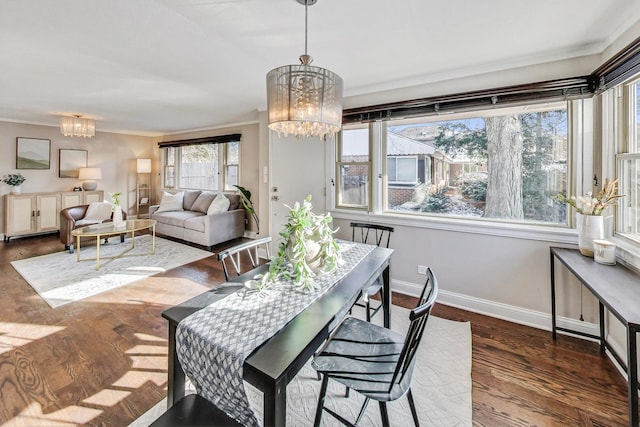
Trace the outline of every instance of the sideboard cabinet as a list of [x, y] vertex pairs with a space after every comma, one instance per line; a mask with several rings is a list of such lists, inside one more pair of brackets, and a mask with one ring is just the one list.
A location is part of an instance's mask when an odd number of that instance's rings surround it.
[[49, 233], [59, 231], [59, 218], [61, 209], [103, 200], [103, 191], [98, 191], [81, 192], [58, 192], [11, 194], [5, 196], [5, 224], [4, 241], [8, 242], [11, 237], [44, 233]]

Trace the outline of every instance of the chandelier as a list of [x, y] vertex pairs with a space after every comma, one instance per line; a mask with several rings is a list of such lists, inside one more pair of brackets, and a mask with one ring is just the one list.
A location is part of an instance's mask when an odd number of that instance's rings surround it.
[[305, 6], [305, 53], [299, 57], [301, 64], [281, 66], [270, 71], [267, 75], [267, 88], [268, 124], [269, 128], [277, 132], [279, 136], [292, 134], [297, 138], [304, 137], [318, 137], [325, 141], [327, 136], [331, 137], [341, 129], [342, 117], [342, 102], [343, 82], [341, 77], [329, 70], [311, 65], [312, 57], [307, 54], [307, 36], [308, 6], [315, 4], [317, 0], [296, 0]]
[[89, 138], [95, 136], [95, 120], [84, 118], [78, 115], [71, 117], [65, 117], [67, 116], [60, 117], [60, 131], [64, 136], [77, 137], [87, 137]]

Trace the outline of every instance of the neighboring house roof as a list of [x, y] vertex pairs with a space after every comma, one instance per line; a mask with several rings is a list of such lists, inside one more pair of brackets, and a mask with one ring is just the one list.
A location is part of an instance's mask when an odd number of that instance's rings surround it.
[[387, 155], [390, 156], [413, 155], [434, 155], [436, 149], [430, 144], [425, 141], [418, 141], [392, 132], [388, 132], [387, 149]]

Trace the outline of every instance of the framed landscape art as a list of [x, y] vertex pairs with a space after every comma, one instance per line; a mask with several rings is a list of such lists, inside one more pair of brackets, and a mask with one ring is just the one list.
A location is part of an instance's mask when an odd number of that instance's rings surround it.
[[50, 169], [50, 139], [42, 139], [18, 137], [16, 139], [16, 169]]
[[78, 178], [79, 174], [79, 168], [87, 167], [87, 157], [88, 153], [87, 150], [63, 149], [59, 149], [59, 178]]

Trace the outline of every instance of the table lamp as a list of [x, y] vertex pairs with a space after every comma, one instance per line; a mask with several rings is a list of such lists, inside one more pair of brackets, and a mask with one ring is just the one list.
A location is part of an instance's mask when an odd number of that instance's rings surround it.
[[96, 190], [97, 186], [96, 180], [102, 179], [102, 175], [101, 168], [93, 167], [95, 168], [79, 168], [79, 179], [83, 181], [82, 188], [86, 191], [92, 191]]

